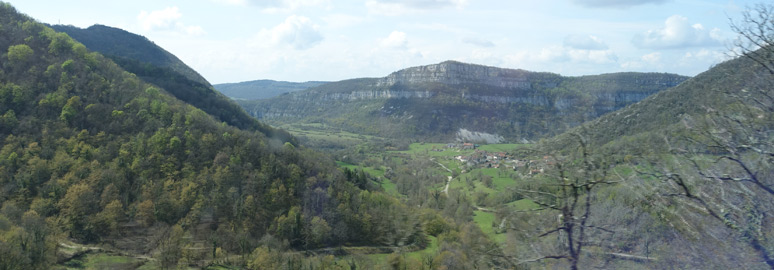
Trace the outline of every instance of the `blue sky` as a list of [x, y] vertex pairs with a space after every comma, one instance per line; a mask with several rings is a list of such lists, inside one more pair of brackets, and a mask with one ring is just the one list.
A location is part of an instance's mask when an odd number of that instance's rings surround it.
[[729, 45], [735, 36], [728, 26], [730, 19], [737, 18], [745, 8], [759, 1], [697, 0], [531, 0], [490, 1], [486, 0], [376, 0], [354, 1], [322, 0], [196, 0], [180, 1], [144, 0], [122, 1], [58, 1], [10, 0], [17, 9], [45, 23], [74, 25], [81, 27], [100, 24], [117, 27], [145, 36], [180, 58], [213, 83], [235, 82], [260, 79], [295, 81], [325, 80], [330, 81], [362, 77], [381, 77], [403, 68], [452, 60], [500, 67], [552, 72], [564, 75], [583, 75], [627, 71], [668, 72], [693, 76], [724, 60]]

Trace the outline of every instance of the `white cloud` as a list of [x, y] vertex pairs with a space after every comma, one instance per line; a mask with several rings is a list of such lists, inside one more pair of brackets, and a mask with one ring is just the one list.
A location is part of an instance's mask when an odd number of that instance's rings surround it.
[[570, 59], [564, 47], [556, 46], [549, 47], [543, 48], [541, 50], [535, 57], [536, 60], [546, 62], [566, 62]]
[[493, 42], [488, 40], [476, 38], [463, 38], [462, 42], [465, 43], [481, 47], [494, 47], [495, 45]]
[[362, 17], [346, 14], [333, 14], [323, 17], [323, 19], [328, 27], [339, 28], [354, 26], [366, 20]]
[[370, 0], [366, 2], [366, 6], [370, 13], [392, 16], [401, 15], [420, 11], [435, 10], [449, 8], [455, 8], [460, 9], [466, 5], [468, 1], [466, 0]]
[[[730, 59], [730, 57], [723, 52], [703, 49], [697, 51], [689, 52], [684, 53], [682, 57], [678, 63], [682, 66], [687, 67], [693, 67], [697, 66], [697, 63], [702, 63], [708, 66], [716, 64]], [[697, 71], [703, 71], [702, 69]]]
[[181, 29], [184, 33], [188, 35], [195, 36], [202, 35], [206, 33], [202, 27], [198, 26], [186, 26], [182, 24], [177, 24], [178, 29]]
[[572, 60], [576, 62], [585, 62], [599, 64], [603, 64], [616, 62], [618, 59], [617, 55], [611, 50], [586, 50], [572, 49], [567, 52]]
[[576, 49], [587, 50], [605, 50], [609, 47], [601, 40], [597, 37], [592, 35], [571, 35], [564, 38], [564, 46], [569, 47]]
[[162, 29], [169, 28], [175, 24], [173, 23], [182, 17], [182, 15], [179, 11], [178, 7], [174, 6], [175, 7], [168, 7], [162, 10], [157, 10], [149, 12], [145, 11], [141, 11], [137, 18], [141, 26], [144, 30], [148, 31], [156, 29]]
[[212, 2], [235, 6], [240, 6], [244, 7], [251, 6], [259, 8], [263, 13], [270, 13], [291, 12], [300, 8], [313, 7], [322, 7], [326, 9], [329, 9], [331, 5], [331, 0], [211, 0]]
[[408, 48], [408, 42], [407, 38], [406, 33], [399, 31], [393, 31], [386, 39], [382, 39], [380, 43], [382, 47], [396, 49], [404, 49]]
[[203, 28], [199, 26], [191, 26], [183, 24], [180, 20], [183, 16], [178, 7], [174, 6], [159, 10], [149, 11], [141, 11], [137, 18], [141, 28], [146, 31], [170, 31], [185, 35], [196, 36], [206, 34]]
[[235, 5], [246, 6], [248, 5], [260, 8], [265, 12], [273, 13], [280, 12], [287, 12], [307, 7], [326, 7], [330, 6], [331, 2], [330, 0], [213, 0], [215, 1]]
[[641, 48], [658, 49], [671, 49], [693, 47], [698, 47], [717, 46], [722, 44], [720, 30], [716, 28], [709, 31], [704, 28], [701, 24], [690, 24], [687, 18], [677, 15], [673, 15], [666, 20], [664, 27], [636, 35], [632, 41], [634, 45]]
[[619, 8], [619, 9], [632, 7], [634, 6], [648, 4], [662, 4], [671, 0], [573, 0], [573, 2], [582, 6], [594, 8]]
[[307, 17], [293, 15], [286, 18], [285, 21], [276, 26], [271, 29], [263, 29], [258, 35], [258, 39], [257, 41], [265, 44], [265, 40], [269, 40], [271, 45], [280, 46], [288, 46], [297, 50], [301, 50], [308, 49], [315, 46], [323, 40], [323, 36], [319, 31], [319, 26], [315, 24]]
[[639, 58], [624, 62], [620, 64], [620, 67], [624, 69], [637, 71], [654, 70], [660, 70], [663, 66], [661, 61], [662, 57], [662, 52], [654, 52], [652, 53], [646, 54], [639, 57]]
[[652, 53], [644, 55], [641, 57], [642, 61], [651, 64], [656, 64], [660, 62], [662, 55], [660, 52], [656, 52]]
[[528, 53], [522, 56], [522, 60], [527, 60], [532, 62], [547, 63], [560, 63], [565, 62], [603, 64], [617, 62], [617, 56], [612, 50], [593, 50], [579, 49], [563, 46], [549, 46], [541, 49], [539, 53]]
[[489, 49], [479, 48], [475, 48], [471, 53], [469, 57], [460, 59], [459, 60], [463, 62], [467, 62], [483, 64], [495, 66], [499, 66], [502, 65], [502, 58]]

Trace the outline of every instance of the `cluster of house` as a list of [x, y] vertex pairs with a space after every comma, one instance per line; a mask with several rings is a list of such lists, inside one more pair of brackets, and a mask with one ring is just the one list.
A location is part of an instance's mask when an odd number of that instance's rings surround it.
[[507, 169], [516, 170], [525, 169], [526, 173], [531, 175], [544, 173], [547, 168], [555, 165], [555, 161], [553, 157], [549, 156], [545, 156], [541, 159], [532, 160], [520, 159], [514, 157], [505, 152], [490, 152], [478, 149], [469, 155], [462, 155], [454, 157], [469, 168], [497, 168], [504, 167]]
[[449, 143], [445, 146], [448, 148], [452, 148], [464, 150], [470, 150], [478, 148], [479, 146], [478, 144], [468, 143]]

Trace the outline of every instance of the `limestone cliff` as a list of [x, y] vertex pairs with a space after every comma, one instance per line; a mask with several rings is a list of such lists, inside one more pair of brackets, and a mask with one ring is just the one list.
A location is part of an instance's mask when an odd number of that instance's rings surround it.
[[532, 72], [518, 69], [507, 69], [447, 61], [438, 64], [409, 68], [395, 72], [383, 78], [356, 79], [330, 83], [306, 90], [287, 94], [267, 100], [241, 103], [246, 110], [253, 115], [269, 122], [276, 121], [284, 123], [303, 122], [320, 122], [354, 132], [404, 138], [408, 137], [453, 138], [460, 129], [502, 136], [507, 140], [535, 139], [555, 134], [568, 128], [639, 101], [655, 93], [679, 84], [688, 78], [680, 75], [657, 73], [620, 73], [575, 77], [566, 77], [551, 73]]
[[497, 87], [507, 89], [517, 89], [528, 90], [533, 88], [533, 82], [538, 81], [543, 83], [542, 87], [552, 87], [556, 85], [549, 80], [552, 79], [559, 79], [559, 75], [548, 73], [541, 73], [531, 72], [519, 69], [506, 69], [481, 65], [469, 64], [453, 61], [448, 61], [437, 64], [408, 68], [391, 74], [386, 77], [379, 79], [376, 84], [378, 86], [391, 86], [397, 84], [443, 83], [448, 85], [479, 84]]

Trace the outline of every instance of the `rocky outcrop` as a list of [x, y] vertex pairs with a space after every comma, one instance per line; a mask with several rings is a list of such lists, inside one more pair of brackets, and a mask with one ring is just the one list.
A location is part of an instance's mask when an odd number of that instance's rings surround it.
[[[548, 73], [538, 73], [517, 69], [506, 69], [481, 65], [467, 64], [454, 61], [448, 61], [437, 64], [409, 68], [395, 72], [377, 81], [376, 86], [391, 86], [397, 84], [443, 83], [450, 85], [473, 84], [480, 84], [509, 89], [515, 89], [528, 90], [533, 88], [533, 80], [545, 81], [546, 78], [559, 78], [559, 75]], [[551, 87], [557, 84], [548, 82], [543, 82], [542, 87]]]
[[302, 94], [300, 95], [293, 95], [293, 99], [302, 100], [314, 95], [316, 99], [325, 101], [336, 100], [359, 100], [378, 99], [401, 98], [430, 98], [436, 94], [429, 91], [403, 91], [381, 90], [373, 90], [371, 91], [356, 91], [347, 93], [343, 92], [335, 93], [315, 93], [315, 95]]

